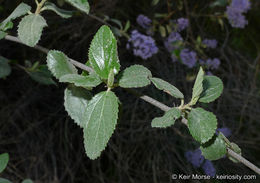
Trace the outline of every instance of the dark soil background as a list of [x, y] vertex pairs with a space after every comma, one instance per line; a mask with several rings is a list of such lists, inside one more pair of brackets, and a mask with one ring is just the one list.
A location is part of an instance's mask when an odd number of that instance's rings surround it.
[[[106, 149], [97, 160], [92, 161], [86, 156], [84, 151], [82, 130], [77, 126], [67, 114], [63, 106], [63, 94], [66, 84], [61, 84], [49, 86], [39, 84], [31, 79], [25, 72], [15, 65], [12, 66], [12, 74], [5, 79], [0, 79], [0, 153], [8, 152], [10, 156], [10, 161], [6, 170], [2, 173], [0, 177], [8, 178], [14, 182], [19, 182], [26, 178], [31, 178], [36, 183], [125, 183], [129, 182], [134, 183], [164, 183], [173, 182], [170, 175], [178, 173], [190, 174], [194, 173], [203, 174], [202, 169], [195, 169], [186, 160], [184, 156], [185, 151], [196, 149], [198, 145], [191, 137], [185, 126], [178, 122], [172, 127], [165, 129], [153, 129], [150, 124], [153, 118], [161, 115], [162, 111], [120, 89], [115, 90], [122, 103], [122, 113], [116, 129]], [[232, 131], [232, 135], [229, 139], [240, 145], [244, 157], [260, 167], [260, 137], [259, 132], [260, 124], [260, 36], [258, 36], [260, 28], [260, 10], [258, 0], [254, 4], [248, 15], [249, 25], [244, 29], [232, 29], [226, 20], [224, 24], [224, 29], [216, 28], [215, 23], [206, 18], [192, 17], [192, 30], [194, 35], [208, 36], [215, 38], [219, 41], [219, 48], [212, 54], [218, 56], [222, 62], [220, 67], [214, 74], [223, 80], [225, 88], [221, 97], [213, 103], [204, 107], [216, 114], [219, 121], [219, 127], [229, 127]], [[63, 19], [53, 13], [43, 12], [49, 26], [45, 29], [39, 44], [47, 48], [61, 50], [70, 57], [83, 63], [87, 61], [88, 47], [93, 36], [102, 23], [86, 15], [79, 13], [71, 19]], [[150, 59], [145, 61], [132, 55], [125, 47], [127, 41], [124, 37], [119, 38], [118, 50], [122, 69], [133, 64], [141, 64], [147, 67], [152, 71], [153, 75], [174, 83], [189, 98], [191, 94], [193, 83], [186, 80], [187, 73], [197, 73], [197, 69], [191, 70], [179, 63], [172, 63], [169, 53], [164, 48], [162, 39], [155, 35], [160, 52]], [[138, 14], [142, 13], [151, 17], [157, 12], [166, 12], [167, 8], [163, 2], [154, 7], [150, 7], [150, 1], [142, 0], [138, 1], [128, 0], [90, 0], [91, 14], [101, 17], [105, 15], [116, 18], [125, 23], [129, 19], [132, 23], [131, 30], [137, 27], [135, 20]], [[5, 40], [0, 40], [0, 55], [24, 65], [25, 60], [38, 61], [44, 64], [46, 60], [46, 55], [28, 47]], [[225, 158], [214, 162], [218, 174], [246, 174], [251, 175], [255, 173], [243, 165], [234, 163]], [[151, 86], [137, 90], [148, 95], [170, 106], [177, 102]], [[7, 17], [22, 0], [16, 0], [8, 1], [0, 0], [0, 21]], [[190, 12], [196, 6], [198, 11], [208, 8], [207, 1], [201, 0], [199, 1], [189, 1]], [[187, 15], [185, 11], [176, 13], [173, 18], [177, 18]], [[16, 29], [17, 21], [15, 21], [15, 27], [9, 34], [17, 36]], [[64, 9], [73, 9], [68, 5], [63, 5]], [[35, 1], [24, 1], [32, 5]], [[95, 90], [100, 91], [104, 88], [100, 87]]]

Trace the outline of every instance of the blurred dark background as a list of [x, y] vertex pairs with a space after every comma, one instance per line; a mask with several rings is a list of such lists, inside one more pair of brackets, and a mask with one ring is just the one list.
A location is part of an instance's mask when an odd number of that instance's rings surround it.
[[[194, 173], [203, 174], [202, 170], [193, 168], [183, 156], [186, 151], [196, 149], [199, 145], [192, 139], [184, 125], [178, 122], [172, 127], [165, 129], [153, 129], [150, 124], [153, 118], [164, 114], [160, 110], [124, 91], [119, 89], [114, 90], [122, 103], [122, 114], [114, 133], [101, 157], [96, 160], [92, 161], [86, 156], [84, 151], [82, 130], [77, 126], [67, 114], [63, 106], [63, 91], [67, 84], [62, 84], [46, 86], [33, 81], [30, 76], [14, 64], [12, 68], [12, 74], [5, 79], [0, 79], [0, 153], [9, 152], [10, 160], [7, 169], [0, 175], [17, 183], [26, 178], [30, 178], [37, 183], [56, 183], [60, 182], [69, 183], [85, 182], [98, 183], [125, 183], [129, 182], [144, 183], [149, 182], [160, 183], [173, 182], [170, 175], [178, 173], [190, 174]], [[233, 133], [229, 139], [240, 145], [244, 157], [260, 167], [259, 147], [260, 139], [259, 131], [260, 127], [260, 54], [259, 50], [260, 46], [260, 9], [258, 1], [253, 1], [253, 7], [246, 16], [250, 24], [244, 29], [232, 29], [226, 20], [222, 28], [209, 18], [191, 15], [190, 19], [193, 35], [200, 35], [204, 37], [213, 37], [219, 41], [219, 48], [212, 53], [221, 59], [221, 66], [214, 74], [222, 79], [225, 87], [222, 95], [217, 101], [204, 107], [216, 114], [219, 121], [219, 127], [229, 127]], [[47, 48], [61, 50], [70, 57], [83, 63], [87, 61], [88, 48], [93, 36], [102, 23], [89, 16], [79, 13], [69, 19], [63, 19], [51, 12], [44, 12], [43, 16], [47, 19], [48, 26], [44, 31], [39, 44]], [[143, 60], [134, 56], [126, 47], [127, 38], [122, 37], [118, 38], [119, 42], [118, 49], [122, 69], [133, 64], [141, 64], [149, 68], [153, 75], [174, 83], [189, 99], [194, 81], [187, 81], [187, 75], [196, 73], [198, 69], [190, 69], [179, 63], [173, 63], [163, 45], [163, 40], [158, 35], [154, 35], [160, 51], [150, 59]], [[150, 1], [144, 0], [137, 1], [129, 0], [90, 0], [91, 9], [90, 13], [98, 17], [105, 15], [118, 19], [125, 23], [128, 19], [132, 22], [130, 30], [137, 28], [135, 17], [142, 13], [152, 18], [155, 13], [167, 12], [166, 1], [162, 0], [157, 6], [151, 6]], [[28, 60], [45, 64], [46, 55], [28, 47], [5, 40], [0, 40], [0, 55], [1, 55], [22, 65]], [[246, 174], [250, 175], [255, 173], [243, 165], [234, 163], [225, 158], [213, 162], [218, 174]], [[170, 106], [176, 101], [151, 86], [137, 90], [148, 95]], [[7, 17], [22, 0], [0, 0], [0, 21]], [[188, 1], [189, 13], [202, 13], [211, 11], [208, 1]], [[187, 17], [187, 10], [176, 12], [172, 18]], [[15, 22], [14, 30], [9, 31], [10, 35], [17, 36], [16, 27], [20, 19]], [[63, 9], [73, 9], [70, 5], [64, 4]], [[25, 0], [24, 2], [34, 6], [34, 1]], [[98, 87], [95, 91], [101, 91], [103, 87]]]

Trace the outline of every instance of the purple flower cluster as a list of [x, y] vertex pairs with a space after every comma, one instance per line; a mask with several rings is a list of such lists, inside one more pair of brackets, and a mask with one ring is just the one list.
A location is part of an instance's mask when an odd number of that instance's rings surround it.
[[211, 71], [207, 71], [206, 74], [208, 76], [213, 76], [213, 73]]
[[213, 49], [217, 47], [217, 40], [213, 39], [206, 39], [201, 42], [209, 48], [213, 48]]
[[202, 154], [201, 150], [199, 149], [194, 150], [196, 151], [188, 151], [185, 153], [185, 157], [187, 160], [188, 161], [196, 168], [199, 168], [202, 164], [205, 158], [204, 157]]
[[228, 6], [226, 11], [228, 19], [232, 27], [239, 28], [244, 28], [248, 23], [248, 22], [243, 14], [244, 13], [245, 13], [251, 8], [251, 4], [249, 0], [232, 0], [231, 4]]
[[207, 65], [209, 69], [218, 69], [218, 68], [220, 64], [220, 60], [217, 58], [213, 58], [215, 59], [209, 59], [206, 61], [206, 65]]
[[[171, 32], [169, 36], [168, 36], [164, 42], [164, 45], [165, 47], [171, 54], [172, 61], [175, 62], [177, 61], [177, 58], [174, 52], [176, 50], [180, 49], [183, 39], [180, 33], [182, 31], [188, 27], [189, 23], [188, 19], [184, 18], [180, 18], [176, 20], [172, 20], [172, 21], [175, 25], [176, 26], [174, 31]], [[186, 63], [188, 63], [189, 66], [193, 64], [183, 61]], [[187, 59], [185, 60], [187, 61]], [[191, 67], [193, 67], [192, 65]]]
[[183, 39], [181, 35], [177, 32], [171, 32], [170, 34], [164, 42], [164, 45], [167, 50], [171, 53], [173, 51], [177, 48], [175, 44], [174, 46], [174, 44], [180, 41], [183, 41]]
[[143, 28], [145, 29], [149, 29], [151, 26], [151, 22], [152, 24], [151, 18], [150, 20], [147, 16], [140, 14], [137, 18], [136, 20], [139, 25]]
[[216, 171], [211, 161], [207, 160], [205, 160], [204, 156], [202, 154], [200, 149], [196, 149], [195, 151], [188, 151], [185, 153], [185, 157], [187, 160], [188, 161], [196, 168], [198, 168], [202, 166], [203, 171], [204, 169], [205, 174], [206, 174], [213, 177], [214, 175], [215, 177]]
[[131, 32], [131, 36], [129, 40], [128, 41], [127, 45], [127, 49], [130, 49], [132, 46], [134, 55], [139, 56], [143, 59], [145, 60], [151, 57], [158, 52], [158, 47], [157, 47], [153, 38], [149, 36], [144, 35], [140, 33], [136, 30], [134, 30]]
[[187, 28], [189, 24], [189, 20], [185, 18], [181, 18], [177, 19], [177, 31], [180, 31], [178, 32], [182, 31]]
[[202, 168], [204, 170], [205, 174], [210, 176], [213, 177], [214, 177], [216, 173], [216, 169], [215, 169], [213, 164], [210, 160], [206, 160], [203, 165]]
[[233, 8], [237, 8], [238, 9], [243, 13], [244, 12], [248, 12], [246, 11], [250, 10], [251, 6], [251, 4], [249, 0], [232, 0], [231, 5]]
[[201, 59], [199, 61], [200, 65], [206, 65], [208, 69], [214, 70], [219, 68], [217, 67], [219, 67], [221, 62], [220, 61], [218, 58], [210, 59], [210, 58], [205, 61]]
[[216, 133], [217, 135], [219, 131], [220, 132], [222, 133], [227, 137], [231, 136], [232, 133], [230, 129], [226, 127], [222, 127], [224, 128], [218, 128]]
[[190, 50], [186, 48], [182, 50], [180, 54], [180, 57], [183, 63], [184, 64], [190, 68], [194, 67], [196, 63], [197, 59], [197, 55], [196, 52], [192, 51], [190, 51]]

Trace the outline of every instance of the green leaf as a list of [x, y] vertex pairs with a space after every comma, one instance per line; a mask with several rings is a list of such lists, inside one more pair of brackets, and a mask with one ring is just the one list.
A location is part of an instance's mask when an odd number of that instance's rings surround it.
[[231, 147], [230, 147], [235, 153], [236, 151], [236, 153], [241, 155], [242, 153], [242, 152], [239, 146], [236, 144], [232, 142], [230, 143]]
[[217, 126], [217, 121], [216, 117], [213, 113], [203, 110], [205, 109], [199, 108], [194, 108], [196, 109], [192, 109], [191, 111], [188, 115], [188, 127], [190, 132], [194, 139], [201, 143], [204, 143], [208, 141], [212, 138], [215, 133]]
[[87, 115], [86, 111], [88, 104], [92, 97], [91, 93], [88, 90], [81, 88], [73, 86], [69, 86], [69, 87], [65, 89], [64, 94], [64, 106], [69, 115], [75, 122], [77, 124], [81, 127], [83, 128], [86, 123], [85, 116]]
[[0, 25], [0, 30], [5, 31], [6, 31], [13, 28], [13, 23], [10, 21], [4, 24], [5, 23], [2, 23]]
[[152, 0], [152, 5], [154, 6], [158, 4], [160, 0]]
[[23, 183], [32, 183], [34, 182], [30, 179], [26, 179], [21, 182]]
[[2, 178], [0, 178], [0, 183], [11, 183], [9, 180]]
[[120, 71], [120, 66], [117, 53], [117, 42], [112, 32], [108, 26], [102, 26], [98, 31], [94, 37], [94, 38], [91, 43], [89, 51], [89, 62], [91, 66], [101, 78], [106, 79], [108, 79], [108, 76], [111, 69], [113, 69], [115, 75], [116, 74]]
[[[227, 139], [226, 143], [228, 147], [236, 153], [240, 155], [242, 155], [242, 152], [239, 146], [236, 144], [232, 142], [230, 143]], [[235, 163], [239, 163], [241, 161], [239, 161], [228, 154], [227, 153], [228, 159], [229, 159]], [[223, 136], [224, 136], [221, 132], [220, 134]]]
[[199, 102], [207, 103], [211, 102], [215, 100], [220, 96], [223, 91], [223, 84], [220, 78], [219, 78], [215, 76], [205, 76], [203, 82], [203, 91], [201, 95], [200, 96]]
[[217, 6], [221, 6], [222, 7], [227, 5], [228, 3], [228, 1], [226, 0], [217, 0], [211, 4], [210, 7], [212, 8]]
[[0, 31], [0, 40], [4, 38], [6, 38], [4, 37], [8, 34], [6, 32]]
[[43, 28], [47, 26], [47, 24], [45, 20], [41, 15], [32, 14], [24, 17], [21, 21], [18, 26], [18, 36], [21, 41], [25, 44], [31, 47], [33, 47], [37, 44], [41, 37]]
[[195, 82], [193, 89], [192, 95], [192, 99], [190, 104], [193, 105], [195, 105], [197, 102], [203, 90], [203, 86], [204, 72], [201, 66], [200, 69], [196, 79]]
[[174, 125], [175, 121], [179, 118], [181, 117], [181, 111], [177, 108], [173, 108], [168, 111], [161, 117], [154, 118], [151, 125], [152, 127], [163, 128], [170, 127], [168, 126]]
[[225, 156], [227, 152], [227, 148], [226, 147], [225, 142], [221, 137], [221, 136], [214, 135], [214, 136], [211, 140], [206, 143], [201, 145], [200, 148], [202, 152], [202, 154], [206, 159], [211, 160], [217, 160]]
[[64, 6], [65, 2], [65, 0], [57, 0], [57, 4], [60, 6]]
[[94, 87], [98, 86], [102, 81], [100, 79], [96, 74], [91, 74], [87, 76], [84, 76], [76, 74], [68, 74], [66, 75], [65, 75], [60, 78], [60, 82], [66, 82], [74, 84], [75, 86], [87, 88]]
[[90, 7], [88, 1], [89, 0], [64, 0], [69, 3], [76, 8], [86, 13], [87, 14], [89, 13]]
[[87, 107], [86, 116], [86, 122], [84, 126], [84, 143], [87, 156], [91, 159], [95, 159], [100, 156], [101, 152], [105, 149], [109, 139], [112, 135], [116, 125], [118, 116], [118, 99], [113, 92], [109, 91], [105, 91], [98, 94], [94, 97], [92, 99], [89, 103]]
[[112, 26], [111, 29], [112, 33], [117, 36], [120, 37], [122, 36], [121, 30], [116, 27]]
[[166, 30], [164, 26], [159, 26], [159, 31], [162, 37], [166, 37]]
[[114, 84], [114, 74], [113, 70], [110, 70], [109, 76], [107, 82], [107, 86], [108, 88], [112, 88]]
[[128, 20], [126, 23], [123, 31], [126, 32], [127, 32], [131, 25], [130, 21]]
[[59, 79], [63, 76], [69, 74], [77, 74], [77, 70], [73, 64], [69, 62], [69, 58], [63, 53], [59, 51], [53, 50], [52, 50], [48, 52], [47, 59], [47, 64], [48, 68], [57, 79]]
[[159, 78], [151, 78], [151, 80], [156, 87], [157, 88], [160, 90], [162, 90], [172, 96], [176, 98], [180, 98], [183, 99], [184, 97], [184, 96], [176, 87], [169, 83]]
[[7, 26], [5, 25], [9, 23], [8, 22], [12, 21], [12, 20], [24, 15], [31, 10], [31, 6], [28, 5], [24, 3], [20, 3], [22, 4], [18, 5], [14, 11], [1, 23], [0, 29], [2, 29]]
[[9, 76], [11, 72], [11, 68], [9, 64], [8, 63], [9, 61], [5, 58], [1, 56], [0, 57], [0, 78], [3, 78], [8, 76], [8, 74]]
[[9, 157], [8, 153], [2, 153], [4, 154], [0, 154], [0, 173], [3, 172], [3, 171], [6, 167], [8, 163], [9, 159]]
[[110, 18], [109, 21], [113, 22], [114, 23], [119, 26], [120, 30], [124, 29], [123, 28], [121, 21], [117, 19]]
[[49, 10], [55, 12], [55, 13], [63, 18], [68, 18], [72, 17], [73, 13], [72, 11], [65, 10], [58, 8], [55, 4], [50, 2], [46, 2], [43, 8], [41, 9], [44, 10]]
[[51, 72], [48, 70], [47, 66], [43, 65], [42, 65], [35, 71], [29, 72], [30, 77], [35, 81], [45, 85], [56, 85], [55, 81], [53, 81]]
[[152, 77], [152, 73], [145, 67], [141, 65], [134, 65], [125, 69], [122, 73], [119, 78], [119, 86], [125, 88], [133, 88], [142, 87], [146, 86], [150, 84], [150, 81], [148, 77]]

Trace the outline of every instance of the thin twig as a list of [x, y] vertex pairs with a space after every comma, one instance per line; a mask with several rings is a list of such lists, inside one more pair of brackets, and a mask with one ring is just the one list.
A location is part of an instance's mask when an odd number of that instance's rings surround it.
[[[69, 57], [69, 61], [74, 65], [79, 68], [88, 72], [93, 72], [93, 69], [81, 63], [70, 58]], [[24, 43], [23, 43], [16, 37], [8, 35], [6, 35], [5, 38], [7, 40], [19, 43], [25, 45]], [[43, 47], [38, 45], [37, 45], [34, 47], [33, 48], [42, 52], [48, 54], [49, 50], [49, 49]]]
[[151, 104], [155, 106], [163, 111], [167, 111], [171, 109], [171, 108], [160, 102], [146, 95], [144, 95], [132, 89], [125, 89], [125, 90], [134, 95]]
[[111, 25], [102, 19], [92, 14], [88, 14], [89, 17], [98, 21], [104, 24], [109, 26], [110, 28], [111, 26]]
[[234, 158], [240, 162], [245, 165], [252, 170], [257, 173], [260, 174], [260, 169], [252, 163], [238, 154], [234, 152], [234, 151], [229, 148], [226, 150], [228, 151], [228, 155], [232, 157], [233, 158]]
[[[155, 106], [164, 111], [168, 111], [171, 108], [160, 102], [146, 95], [141, 94], [131, 89], [125, 89], [130, 93], [131, 93], [145, 101]], [[227, 148], [227, 152], [229, 156], [234, 158], [252, 170], [260, 175], [260, 169], [256, 166], [240, 155], [236, 153], [229, 148]], [[93, 69], [83, 64], [72, 59], [69, 59], [72, 64], [81, 69], [88, 72], [92, 72], [93, 70]], [[7, 40], [19, 43], [25, 45], [19, 39], [13, 36], [8, 35], [4, 37]], [[33, 48], [47, 54], [49, 50], [41, 46], [38, 46], [38, 45]], [[183, 124], [187, 125], [187, 121], [188, 120], [184, 119], [182, 121]]]
[[[5, 38], [7, 40], [18, 43], [25, 45], [24, 43], [23, 43], [16, 37], [8, 35], [6, 35]], [[35, 49], [47, 54], [49, 51], [49, 50], [41, 46], [35, 45], [37, 46], [33, 47]]]
[[39, 14], [43, 5], [44, 5], [47, 0], [43, 0], [39, 3], [40, 2], [36, 2], [37, 7], [35, 13], [35, 14]]

